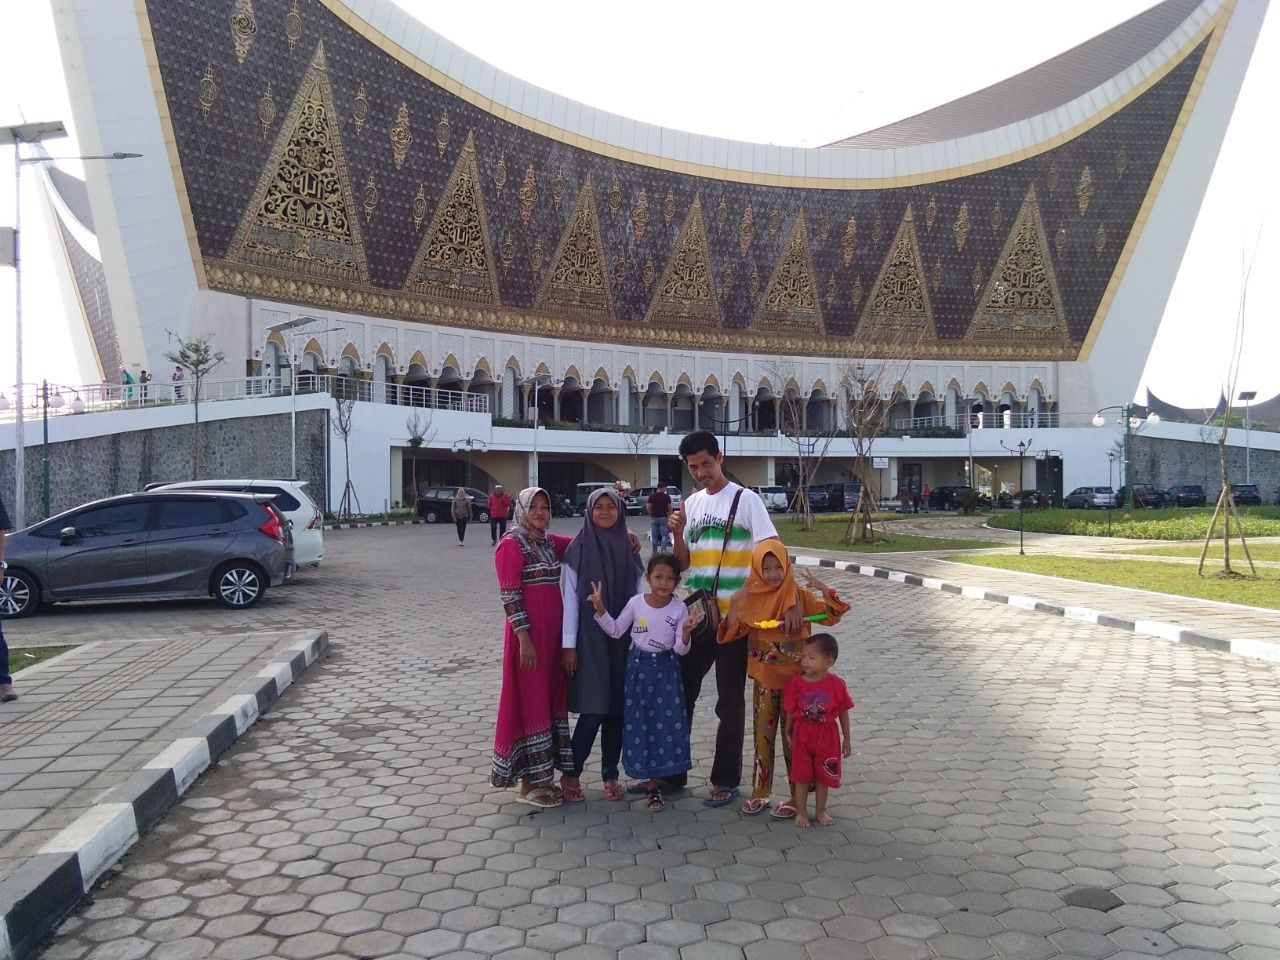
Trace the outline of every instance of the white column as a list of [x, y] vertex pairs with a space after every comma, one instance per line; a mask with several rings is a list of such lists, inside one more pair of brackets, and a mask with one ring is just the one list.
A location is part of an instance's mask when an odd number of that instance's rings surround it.
[[646, 485], [651, 486], [656, 486], [659, 482], [659, 457], [656, 455], [650, 455], [649, 460], [649, 478]]

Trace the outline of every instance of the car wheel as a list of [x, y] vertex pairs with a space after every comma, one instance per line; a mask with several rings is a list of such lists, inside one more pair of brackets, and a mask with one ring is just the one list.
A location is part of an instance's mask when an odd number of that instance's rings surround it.
[[256, 564], [249, 561], [235, 561], [223, 565], [215, 572], [213, 580], [215, 598], [224, 606], [233, 609], [246, 609], [256, 604], [266, 591], [268, 584], [265, 572]]
[[426, 523], [431, 524], [439, 522], [440, 518], [439, 512], [433, 508], [427, 508], [422, 515]]
[[480, 523], [485, 524], [489, 523], [490, 519], [490, 513], [486, 510], [481, 510], [479, 513], [477, 518]]
[[38, 608], [40, 601], [40, 593], [38, 584], [32, 576], [21, 570], [6, 570], [3, 578], [0, 582], [0, 618], [13, 619], [29, 616]]

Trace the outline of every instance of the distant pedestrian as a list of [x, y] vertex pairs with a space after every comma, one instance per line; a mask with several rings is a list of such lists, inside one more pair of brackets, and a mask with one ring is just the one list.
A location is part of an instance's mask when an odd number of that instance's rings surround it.
[[511, 515], [512, 501], [510, 497], [504, 490], [502, 484], [495, 484], [493, 492], [488, 499], [487, 503], [490, 520], [490, 528], [492, 544], [496, 547], [500, 538], [505, 535], [508, 521]]
[[920, 512], [922, 497], [920, 489], [913, 485], [911, 492], [912, 512], [916, 514]]
[[137, 379], [139, 385], [140, 398], [142, 402], [146, 402], [148, 395], [148, 384], [152, 381], [152, 376], [144, 368], [140, 373]]
[[176, 366], [171, 376], [171, 381], [173, 385], [174, 399], [180, 402], [184, 397], [185, 370], [180, 366]]
[[133, 399], [133, 387], [135, 380], [126, 368], [121, 367], [120, 381], [123, 388], [122, 393], [123, 398], [127, 403]]
[[451, 507], [451, 515], [456, 525], [459, 546], [464, 545], [465, 532], [472, 515], [472, 505], [465, 488], [459, 487], [453, 499]]
[[[14, 690], [10, 674], [9, 653], [2, 627], [0, 627], [0, 703], [12, 702], [19, 697]], [[0, 499], [0, 581], [7, 578], [7, 565], [4, 560], [5, 552], [5, 532], [11, 530], [13, 526], [2, 499]]]
[[646, 507], [651, 523], [651, 529], [652, 551], [657, 552], [669, 549], [669, 536], [668, 521], [672, 506], [672, 499], [663, 486], [658, 486], [647, 499]]
[[901, 484], [898, 492], [899, 508], [899, 512], [904, 514], [909, 512], [910, 506], [910, 493], [907, 484]]
[[926, 483], [923, 488], [922, 493], [922, 500], [924, 511], [929, 513], [930, 505], [931, 489], [929, 484]]

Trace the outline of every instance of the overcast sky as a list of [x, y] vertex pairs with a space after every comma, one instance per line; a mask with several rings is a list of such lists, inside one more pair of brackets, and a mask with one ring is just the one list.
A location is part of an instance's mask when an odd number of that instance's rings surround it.
[[[901, 0], [891, 3], [655, 1], [640, 5], [590, 2], [491, 0], [483, 4], [444, 4], [434, 0], [397, 0], [409, 12], [463, 48], [530, 83], [624, 116], [704, 134], [783, 145], [816, 146], [920, 112], [1025, 70], [1151, 6], [1150, 0], [1082, 0], [1072, 4], [998, 0]], [[1271, 186], [1280, 140], [1274, 118], [1274, 93], [1280, 89], [1280, 46], [1272, 13], [1263, 29], [1210, 186], [1148, 364], [1146, 382], [1158, 395], [1185, 405], [1214, 403], [1226, 374], [1243, 258], [1261, 236], [1249, 291], [1245, 358], [1238, 388], [1258, 390], [1260, 399], [1280, 392], [1280, 245], [1277, 191]], [[0, 63], [0, 119], [71, 119], [47, 1], [5, 12], [20, 36]], [[65, 328], [49, 321], [61, 305], [50, 293], [49, 253], [37, 225], [29, 224], [24, 281], [27, 324], [26, 378], [85, 379], [67, 361]], [[13, 344], [12, 270], [0, 275], [0, 344]], [[0, 222], [12, 223], [12, 190], [0, 190]], [[10, 350], [0, 347], [0, 380], [12, 381]], [[34, 203], [23, 207], [30, 221]]]

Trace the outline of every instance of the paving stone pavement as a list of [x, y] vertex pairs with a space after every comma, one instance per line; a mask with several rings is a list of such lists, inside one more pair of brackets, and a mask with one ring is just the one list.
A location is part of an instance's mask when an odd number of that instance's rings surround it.
[[[296, 590], [279, 590], [255, 612], [266, 623], [306, 623], [330, 630], [331, 651], [203, 778], [50, 944], [45, 958], [445, 957], [514, 960], [721, 960], [927, 960], [931, 958], [1138, 958], [1270, 960], [1280, 955], [1280, 670], [1275, 666], [857, 575], [830, 574], [856, 610], [836, 631], [844, 649], [838, 669], [853, 692], [855, 754], [831, 805], [836, 827], [810, 830], [701, 805], [700, 792], [681, 796], [660, 815], [604, 799], [588, 767], [586, 804], [536, 812], [487, 785], [502, 624], [485, 536], [460, 549], [443, 528], [412, 527], [328, 533], [326, 565]], [[100, 629], [136, 632], [204, 611], [134, 607], [115, 611]], [[708, 770], [713, 719], [705, 697], [694, 725], [696, 773]], [[34, 643], [79, 614], [56, 611], [21, 626]]]

